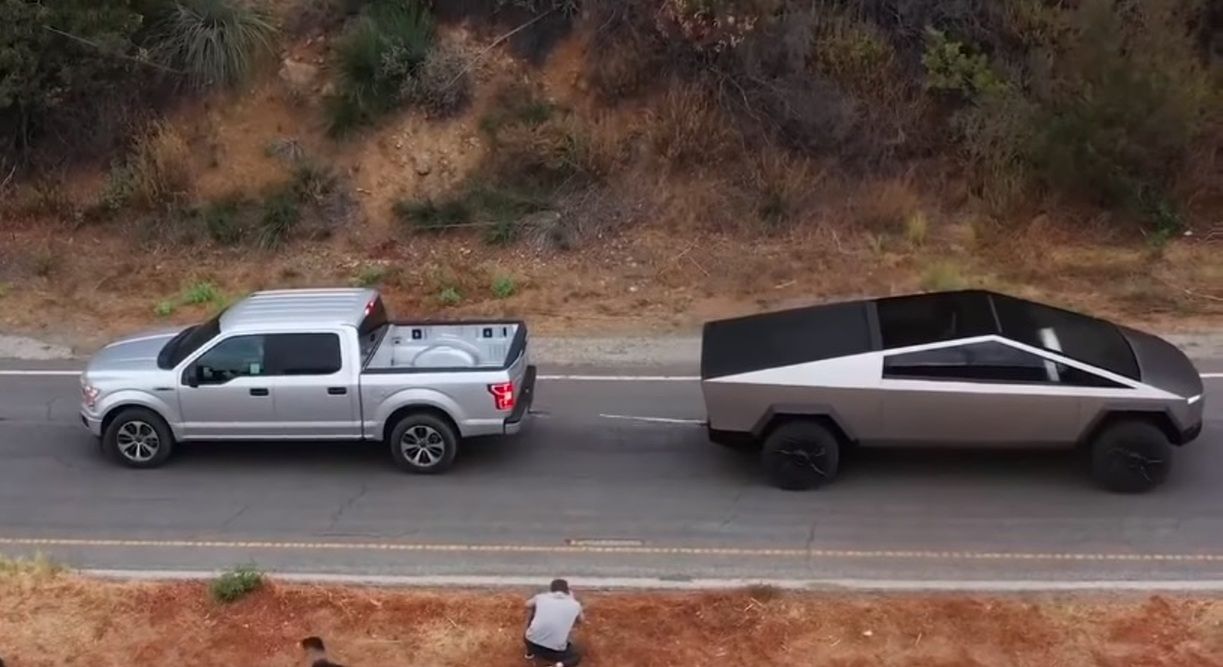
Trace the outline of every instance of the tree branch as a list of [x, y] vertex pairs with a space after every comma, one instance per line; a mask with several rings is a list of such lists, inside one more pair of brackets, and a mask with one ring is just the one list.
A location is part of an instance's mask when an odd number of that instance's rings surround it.
[[444, 88], [449, 88], [456, 84], [462, 77], [470, 72], [479, 61], [482, 58], [490, 51], [497, 46], [514, 35], [546, 17], [556, 11], [556, 6], [547, 11], [536, 16], [506, 33], [500, 36], [474, 56], [461, 71], [446, 84]]
[[146, 59], [136, 57], [121, 53], [115, 53], [110, 51], [97, 42], [60, 30], [50, 26], [43, 26], [46, 30], [54, 34], [67, 38], [80, 44], [88, 46], [105, 54], [125, 60], [140, 64], [169, 73], [181, 75], [186, 73], [180, 70], [174, 69]]

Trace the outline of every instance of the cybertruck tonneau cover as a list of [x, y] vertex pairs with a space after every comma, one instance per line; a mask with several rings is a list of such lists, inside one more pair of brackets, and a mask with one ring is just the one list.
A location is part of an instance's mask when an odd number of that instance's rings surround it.
[[867, 352], [875, 348], [871, 301], [855, 301], [793, 309], [709, 322], [704, 325], [701, 361], [701, 375], [703, 379], [722, 377], [764, 369], [781, 367]]

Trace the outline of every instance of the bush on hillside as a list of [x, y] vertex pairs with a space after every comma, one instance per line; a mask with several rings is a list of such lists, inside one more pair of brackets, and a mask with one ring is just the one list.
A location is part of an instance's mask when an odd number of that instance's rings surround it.
[[333, 135], [342, 135], [373, 122], [399, 106], [402, 101], [405, 83], [415, 77], [433, 49], [434, 21], [425, 3], [419, 0], [400, 2], [393, 0], [375, 0], [348, 30], [338, 44], [339, 92], [328, 100], [329, 130]]
[[154, 52], [167, 66], [180, 70], [191, 85], [202, 88], [214, 85], [233, 85], [245, 81], [250, 75], [254, 66], [275, 53], [275, 39], [278, 31], [269, 14], [256, 6], [239, 0], [174, 0], [168, 4], [154, 30]]
[[39, 3], [22, 0], [0, 0], [0, 154], [21, 154], [30, 160], [34, 148], [48, 149], [48, 140], [57, 141], [56, 152], [99, 152], [111, 149], [126, 121], [127, 102], [142, 92], [149, 71], [131, 60], [138, 52], [132, 41], [143, 21], [129, 0], [61, 0]]

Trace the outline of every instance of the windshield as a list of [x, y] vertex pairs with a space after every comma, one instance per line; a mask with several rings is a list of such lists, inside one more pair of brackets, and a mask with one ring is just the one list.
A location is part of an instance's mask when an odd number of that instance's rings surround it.
[[204, 323], [185, 329], [169, 341], [158, 355], [158, 366], [163, 369], [171, 369], [175, 367], [196, 350], [220, 333], [220, 315]]

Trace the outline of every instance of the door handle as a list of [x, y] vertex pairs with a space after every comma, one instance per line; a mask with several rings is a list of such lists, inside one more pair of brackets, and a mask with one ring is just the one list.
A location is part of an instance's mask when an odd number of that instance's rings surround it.
[[347, 387], [329, 387], [326, 392], [330, 395], [347, 395]]
[[251, 396], [269, 396], [269, 390], [265, 388], [250, 388], [249, 392]]

